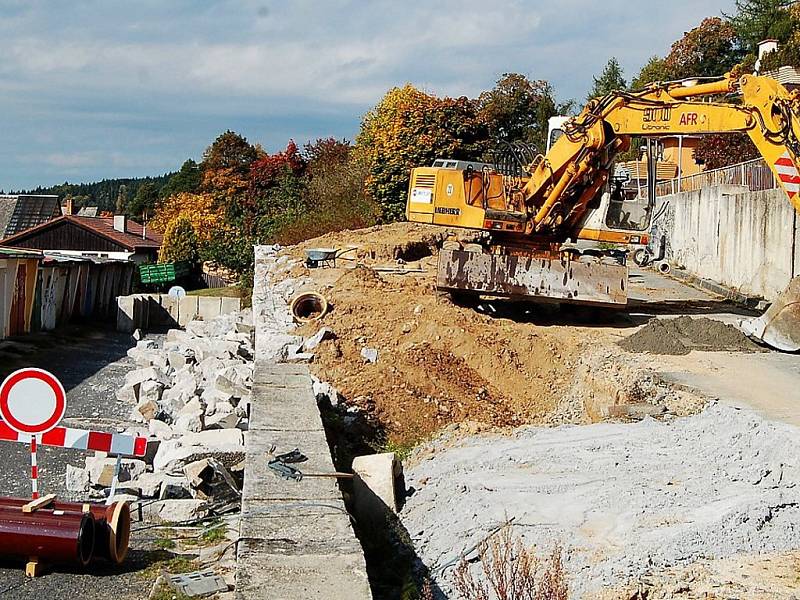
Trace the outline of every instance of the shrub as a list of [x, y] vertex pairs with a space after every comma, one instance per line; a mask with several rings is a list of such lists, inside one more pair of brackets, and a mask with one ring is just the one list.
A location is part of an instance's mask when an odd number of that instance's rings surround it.
[[521, 539], [514, 536], [510, 525], [506, 525], [488, 541], [484, 541], [478, 548], [478, 558], [484, 579], [476, 579], [466, 558], [462, 558], [455, 571], [455, 588], [463, 600], [568, 600], [568, 589], [561, 557], [562, 552], [560, 546], [555, 546], [547, 559], [541, 559], [530, 549], [525, 548]]

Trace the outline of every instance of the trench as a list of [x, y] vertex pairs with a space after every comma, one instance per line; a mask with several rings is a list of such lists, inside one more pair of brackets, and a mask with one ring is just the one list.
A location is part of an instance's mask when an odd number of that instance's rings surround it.
[[[352, 518], [353, 528], [363, 548], [369, 582], [375, 600], [427, 600], [426, 588], [429, 584], [427, 569], [416, 553], [410, 536], [397, 515], [390, 515], [387, 526], [382, 529], [367, 528], [361, 525], [356, 518]], [[354, 457], [385, 451], [385, 434], [382, 426], [362, 412], [352, 413], [347, 410], [345, 401], [333, 407], [325, 395], [317, 398], [328, 443], [336, 471], [351, 472]], [[354, 514], [352, 480], [339, 480], [339, 486], [349, 513]], [[404, 481], [398, 484], [405, 490]]]

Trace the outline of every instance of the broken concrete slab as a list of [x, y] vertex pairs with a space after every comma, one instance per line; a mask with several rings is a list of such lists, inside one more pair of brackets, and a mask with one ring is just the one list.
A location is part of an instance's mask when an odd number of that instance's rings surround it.
[[207, 501], [196, 499], [166, 499], [143, 505], [142, 510], [144, 516], [149, 520], [167, 523], [179, 523], [192, 521], [207, 516], [209, 512]]
[[[84, 458], [91, 485], [106, 487], [111, 485], [115, 469], [116, 459], [103, 456], [88, 456]], [[134, 479], [146, 471], [146, 462], [136, 459], [121, 459], [120, 463], [119, 482], [125, 482]]]

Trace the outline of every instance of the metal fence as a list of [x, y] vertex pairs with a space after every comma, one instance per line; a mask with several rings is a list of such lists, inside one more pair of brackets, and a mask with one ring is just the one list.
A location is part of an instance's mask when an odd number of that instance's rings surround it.
[[746, 186], [752, 191], [772, 189], [779, 187], [778, 183], [772, 171], [763, 158], [759, 158], [723, 168], [706, 171], [692, 175], [661, 182], [656, 185], [656, 196], [659, 197], [680, 192], [697, 190], [706, 187], [724, 184], [741, 185]]

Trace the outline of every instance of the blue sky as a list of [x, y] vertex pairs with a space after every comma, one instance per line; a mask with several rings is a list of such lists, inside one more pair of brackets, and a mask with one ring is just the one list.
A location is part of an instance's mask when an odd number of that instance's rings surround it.
[[664, 55], [673, 41], [705, 17], [732, 10], [733, 0], [673, 0], [669, 2], [566, 0], [555, 2], [512, 0], [365, 1], [345, 0], [251, 0], [208, 1], [168, 0], [43, 2], [35, 0], [0, 0], [0, 189], [156, 174], [177, 169], [187, 157], [199, 158], [204, 148], [221, 132], [231, 128], [272, 151], [284, 147], [290, 136], [299, 143], [325, 136], [354, 138], [361, 117], [390, 87], [410, 82], [438, 95], [473, 96], [490, 87], [502, 72], [517, 72], [551, 81], [561, 99], [584, 97], [594, 75], [615, 55], [630, 79], [652, 54]]

